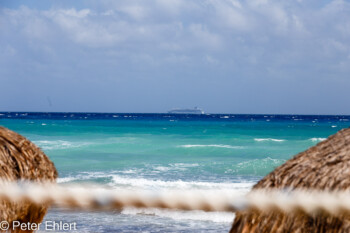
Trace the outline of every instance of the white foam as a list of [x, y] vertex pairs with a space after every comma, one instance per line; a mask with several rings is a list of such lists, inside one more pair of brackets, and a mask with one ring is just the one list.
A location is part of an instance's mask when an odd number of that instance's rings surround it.
[[85, 146], [90, 144], [91, 143], [83, 142], [72, 142], [61, 140], [47, 141], [49, 140], [40, 140], [38, 141], [33, 141], [34, 143], [44, 150], [48, 150], [63, 149], [75, 148]]
[[162, 171], [168, 171], [172, 169], [169, 167], [159, 166], [154, 167], [155, 170]]
[[66, 177], [62, 178], [57, 178], [57, 183], [65, 183], [73, 181], [77, 179], [78, 178], [72, 177]]
[[280, 139], [268, 138], [254, 138], [255, 141], [259, 142], [266, 141], [281, 142], [286, 141], [284, 139]]
[[[208, 193], [223, 192], [230, 196], [239, 195], [243, 195], [249, 192], [249, 191], [254, 184], [253, 182], [231, 183], [202, 182], [188, 181], [171, 181], [153, 180], [141, 178], [128, 178], [117, 176], [113, 176], [114, 185], [119, 186], [132, 186], [132, 188], [136, 190], [141, 189], [161, 191], [168, 190], [199, 191], [197, 190], [208, 192]], [[151, 208], [146, 209], [126, 208], [122, 210], [122, 214], [129, 215], [148, 215], [162, 217], [177, 220], [209, 221], [213, 222], [228, 223], [232, 222], [234, 218], [234, 213], [228, 212], [215, 212], [193, 211], [181, 211], [161, 209]]]
[[193, 144], [188, 144], [186, 145], [181, 145], [177, 147], [180, 147], [187, 148], [204, 147], [213, 147], [220, 148], [237, 149], [242, 149], [245, 147], [239, 146], [235, 146], [220, 144], [211, 144], [207, 145]]
[[101, 178], [110, 178], [111, 182], [107, 185], [116, 189], [147, 190], [155, 190], [159, 191], [164, 190], [193, 190], [208, 191], [219, 190], [225, 192], [240, 194], [248, 192], [255, 183], [252, 181], [243, 181], [238, 183], [218, 182], [193, 181], [173, 180], [169, 180], [151, 179], [140, 177], [129, 177], [126, 175], [119, 175], [111, 173], [97, 172], [85, 172], [74, 176], [70, 176], [58, 179], [58, 183], [65, 183], [73, 181], [87, 181], [92, 179]]
[[121, 173], [128, 174], [134, 174], [138, 172], [138, 170], [134, 169], [128, 169], [130, 170], [121, 171]]
[[139, 209], [135, 208], [127, 208], [123, 209], [122, 214], [129, 215], [149, 215], [170, 218], [176, 220], [186, 220], [205, 221], [209, 221], [221, 223], [229, 223], [233, 221], [235, 215], [234, 213], [226, 212], [215, 212], [193, 211], [182, 211], [170, 210], [151, 208], [146, 209], [146, 208]]
[[59, 183], [67, 183], [72, 181], [76, 181], [80, 180], [81, 181], [85, 181], [90, 179], [97, 178], [107, 177], [111, 176], [111, 175], [103, 173], [104, 172], [83, 172], [81, 173], [77, 174], [79, 175], [64, 177], [62, 178], [58, 178], [57, 181]]
[[233, 193], [237, 193], [239, 194], [248, 192], [254, 184], [253, 182], [231, 183], [201, 182], [203, 181], [184, 181], [180, 180], [172, 181], [167, 181], [156, 179], [135, 178], [125, 177], [117, 175], [112, 175], [112, 183], [110, 183], [111, 186], [117, 188], [123, 188], [132, 189], [139, 190], [137, 189], [148, 190], [208, 190], [206, 191], [214, 190], [218, 190]]
[[326, 138], [312, 138], [308, 139], [311, 140], [313, 142], [318, 142], [326, 140]]
[[[238, 195], [244, 195], [249, 192], [254, 184], [254, 181], [244, 181], [239, 183], [217, 182], [188, 181], [176, 180], [168, 181], [156, 179], [148, 179], [140, 177], [127, 177], [123, 175], [117, 175], [112, 173], [98, 172], [85, 172], [77, 175], [58, 179], [58, 183], [65, 183], [80, 180], [88, 180], [94, 178], [109, 177], [113, 180], [107, 185], [116, 190], [126, 190], [124, 189], [139, 191], [137, 190], [150, 191], [169, 191], [173, 190], [180, 191], [200, 191], [208, 193], [213, 193], [217, 192], [224, 193], [229, 196]], [[177, 220], [208, 221], [220, 223], [230, 223], [234, 218], [234, 214], [230, 212], [215, 212], [193, 211], [183, 211], [149, 208], [145, 209], [129, 208], [124, 208], [121, 214], [128, 215], [148, 215], [155, 216]], [[190, 164], [179, 163], [175, 164], [171, 164], [171, 166], [187, 167], [190, 166], [198, 166], [198, 164]], [[126, 170], [129, 171], [134, 172], [134, 170]]]
[[248, 168], [252, 167], [252, 169], [266, 168], [272, 165], [279, 165], [286, 161], [284, 160], [279, 159], [275, 159], [268, 157], [267, 158], [259, 159], [255, 159], [242, 162], [238, 163], [236, 166], [237, 168], [242, 169]]
[[154, 172], [159, 173], [159, 171], [165, 172], [166, 171], [174, 171], [178, 170], [183, 171], [188, 169], [189, 168], [193, 167], [197, 167], [200, 165], [197, 163], [175, 163], [173, 164], [168, 164], [168, 166], [156, 165], [152, 167], [152, 168], [157, 171]]
[[185, 168], [190, 167], [197, 167], [200, 165], [197, 163], [173, 163], [175, 164], [170, 164], [171, 166], [180, 167], [187, 167]]

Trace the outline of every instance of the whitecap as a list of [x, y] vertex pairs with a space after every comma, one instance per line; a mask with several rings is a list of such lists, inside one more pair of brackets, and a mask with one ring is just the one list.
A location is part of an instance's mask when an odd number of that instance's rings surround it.
[[57, 183], [65, 183], [73, 181], [79, 179], [76, 177], [64, 177], [62, 178], [57, 178]]
[[155, 170], [162, 171], [168, 171], [172, 169], [169, 167], [159, 166], [154, 167]]
[[[155, 179], [140, 177], [131, 177], [127, 175], [120, 175], [113, 172], [82, 172], [74, 176], [69, 176], [61, 178], [57, 178], [59, 183], [65, 183], [73, 181], [87, 181], [96, 179], [101, 178], [106, 178], [110, 179], [108, 186], [118, 190], [120, 189], [152, 191], [169, 191], [173, 190], [180, 191], [206, 191], [210, 192], [215, 191], [225, 192], [231, 194], [237, 194], [239, 195], [247, 193], [256, 182], [252, 181], [228, 182], [187, 181], [179, 180], [167, 180]], [[129, 173], [140, 173], [135, 170]]]
[[310, 138], [309, 140], [313, 142], [318, 142], [326, 140], [326, 138]]
[[259, 142], [266, 141], [281, 142], [286, 141], [284, 139], [280, 139], [268, 138], [254, 138], [255, 141]]
[[[74, 176], [58, 178], [58, 183], [68, 183], [74, 181], [81, 180], [88, 181], [89, 179], [104, 178], [111, 178], [111, 182], [107, 185], [115, 190], [133, 190], [137, 191], [141, 190], [146, 191], [166, 192], [171, 190], [176, 191], [204, 192], [215, 195], [218, 192], [223, 193], [230, 197], [236, 195], [240, 196], [248, 193], [254, 184], [254, 181], [243, 181], [239, 183], [217, 182], [190, 181], [174, 180], [167, 181], [165, 180], [153, 179], [138, 177], [127, 177], [123, 175], [117, 175], [110, 172], [83, 172]], [[135, 208], [129, 207], [123, 209], [121, 213], [125, 215], [148, 215], [177, 220], [209, 221], [220, 223], [231, 223], [235, 215], [230, 212], [215, 212], [193, 211], [187, 211], [171, 210], [152, 208]], [[199, 164], [193, 163], [195, 164], [176, 163], [171, 165], [178, 166], [196, 166]]]
[[279, 165], [286, 161], [285, 160], [279, 159], [275, 159], [268, 157], [267, 158], [259, 159], [255, 159], [242, 162], [238, 163], [233, 167], [239, 170], [242, 169], [248, 169], [255, 170], [255, 171], [260, 169], [269, 168], [269, 167]]
[[176, 220], [186, 220], [205, 221], [209, 221], [219, 223], [229, 223], [233, 221], [235, 215], [234, 213], [226, 212], [215, 212], [193, 211], [181, 211], [161, 209], [151, 208], [127, 208], [123, 209], [122, 214], [129, 215], [149, 215], [168, 218]]
[[200, 165], [197, 163], [173, 163], [175, 164], [170, 164], [171, 166], [180, 167], [197, 167]]
[[163, 166], [157, 165], [152, 167], [156, 172], [157, 173], [160, 171], [164, 172], [169, 171], [183, 171], [193, 167], [197, 167], [200, 165], [197, 163], [176, 163], [172, 164], [168, 164], [168, 166]]
[[111, 186], [117, 189], [120, 188], [125, 188], [135, 190], [140, 190], [138, 189], [147, 190], [187, 190], [214, 191], [219, 190], [223, 192], [227, 192], [241, 194], [249, 191], [254, 184], [253, 182], [230, 183], [220, 182], [214, 182], [194, 181], [172, 180], [168, 181], [157, 179], [136, 178], [126, 177], [118, 175], [110, 175], [112, 178]]
[[128, 169], [130, 170], [121, 171], [121, 173], [128, 174], [135, 174], [139, 171], [136, 169]]
[[204, 147], [214, 147], [219, 148], [236, 149], [241, 149], [245, 148], [241, 146], [236, 146], [220, 144], [210, 144], [206, 145], [198, 144], [189, 144], [185, 145], [181, 145], [177, 147], [187, 148]]
[[61, 140], [47, 141], [49, 140], [40, 140], [38, 141], [33, 141], [33, 143], [34, 143], [44, 150], [48, 150], [63, 149], [75, 148], [84, 146], [89, 145], [92, 143], [84, 142], [72, 142]]

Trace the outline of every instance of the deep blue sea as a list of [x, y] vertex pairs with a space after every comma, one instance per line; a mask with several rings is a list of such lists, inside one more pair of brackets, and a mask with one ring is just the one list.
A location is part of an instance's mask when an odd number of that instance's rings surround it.
[[[116, 189], [139, 189], [156, 191], [173, 189], [180, 190], [205, 190], [228, 191], [241, 194], [247, 193], [253, 184], [265, 175], [294, 155], [314, 145], [343, 128], [350, 126], [350, 116], [265, 115], [241, 115], [219, 114], [189, 115], [117, 113], [46, 113], [0, 112], [0, 124], [25, 136], [41, 148], [55, 164], [59, 173], [58, 183], [96, 183]], [[109, 212], [71, 212], [59, 209], [51, 209], [47, 215], [45, 220], [77, 222], [78, 232], [228, 232], [235, 214], [222, 212], [207, 213], [200, 211], [173, 211], [154, 209], [142, 209], [126, 208], [121, 211]]]

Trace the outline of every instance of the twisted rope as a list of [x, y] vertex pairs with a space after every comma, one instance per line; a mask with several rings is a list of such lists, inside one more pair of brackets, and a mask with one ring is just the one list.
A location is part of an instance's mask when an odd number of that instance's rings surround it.
[[101, 187], [77, 185], [71, 186], [64, 186], [52, 184], [22, 183], [4, 183], [0, 185], [0, 200], [15, 202], [26, 201], [30, 201], [37, 204], [48, 204], [56, 207], [75, 208], [90, 210], [90, 209], [107, 210], [120, 209], [124, 207], [149, 208], [161, 208], [185, 210], [223, 211], [232, 212], [246, 209], [253, 208], [263, 211], [275, 210], [277, 209], [284, 212], [302, 211], [310, 215], [320, 211], [324, 211], [333, 215], [350, 214], [350, 192], [346, 191], [342, 192], [293, 191], [285, 191], [257, 190], [245, 196], [238, 196], [228, 192], [188, 191], [173, 191], [159, 192], [105, 189]]

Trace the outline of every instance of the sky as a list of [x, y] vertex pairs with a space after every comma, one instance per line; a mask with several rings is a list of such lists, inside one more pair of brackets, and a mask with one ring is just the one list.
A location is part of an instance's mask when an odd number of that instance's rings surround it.
[[0, 0], [0, 111], [103, 112], [165, 112], [173, 108], [187, 108], [197, 106], [210, 113], [303, 114], [350, 114], [350, 1], [340, 0], [251, 0], [247, 1], [231, 0], [88, 0], [62, 1], [34, 0]]

